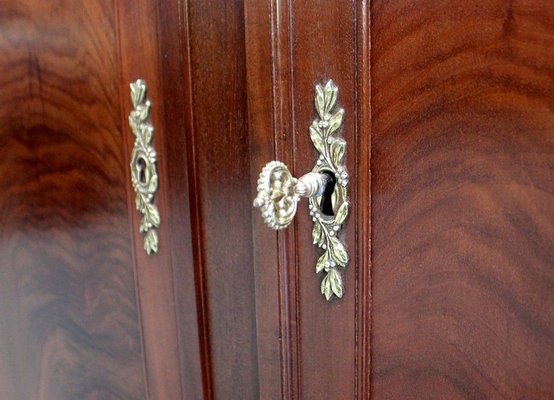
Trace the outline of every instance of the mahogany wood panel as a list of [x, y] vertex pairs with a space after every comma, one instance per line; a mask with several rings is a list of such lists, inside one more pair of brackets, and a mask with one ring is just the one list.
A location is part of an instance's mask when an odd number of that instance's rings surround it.
[[[356, 331], [356, 283], [355, 230], [359, 204], [353, 202], [350, 214], [344, 228], [344, 238], [350, 253], [351, 262], [342, 273], [345, 291], [342, 299], [329, 302], [320, 294], [321, 277], [315, 274], [315, 263], [321, 252], [312, 243], [313, 224], [304, 201], [295, 219], [296, 232], [294, 254], [290, 266], [293, 270], [296, 283], [296, 320], [293, 326], [297, 332], [298, 370], [298, 397], [309, 399], [354, 399], [356, 394], [356, 358], [357, 354]], [[289, 83], [292, 93], [290, 124], [292, 161], [290, 166], [298, 176], [312, 169], [316, 158], [316, 152], [311, 141], [308, 128], [316, 114], [313, 101], [315, 84], [332, 79], [339, 88], [338, 103], [346, 110], [342, 134], [347, 143], [347, 167], [351, 175], [350, 196], [355, 197], [357, 186], [356, 156], [358, 148], [356, 144], [356, 81], [355, 58], [356, 46], [355, 1], [323, 1], [291, 2], [290, 39], [289, 65], [291, 69], [291, 78]]]
[[2, 0], [0, 6], [0, 164], [3, 186], [0, 196], [0, 398], [12, 400], [47, 399], [145, 399], [145, 392], [142, 354], [133, 275], [126, 188], [127, 182], [123, 149], [119, 91], [115, 11], [112, 1], [94, 0], [83, 2], [16, 0]]
[[[148, 96], [152, 103], [152, 117], [155, 130], [154, 141], [158, 156], [159, 188], [155, 201], [160, 210], [161, 224], [159, 229], [160, 241], [159, 253], [148, 257], [143, 248], [143, 239], [139, 229], [140, 216], [134, 208], [130, 210], [133, 223], [131, 227], [134, 240], [135, 264], [142, 325], [149, 399], [169, 400], [205, 398], [202, 368], [209, 368], [209, 360], [202, 330], [203, 322], [201, 285], [193, 258], [193, 246], [189, 198], [195, 191], [189, 188], [188, 160], [190, 148], [187, 144], [192, 106], [189, 100], [191, 94], [187, 74], [188, 67], [183, 57], [187, 50], [185, 14], [185, 3], [177, 0], [160, 1], [152, 0], [118, 0], [120, 44], [122, 117], [125, 121], [131, 108], [129, 96], [129, 83], [139, 78], [144, 78], [148, 86]], [[133, 136], [126, 125], [126, 156], [130, 156], [133, 143]], [[128, 178], [129, 205], [134, 203], [134, 194]]]
[[312, 243], [311, 233], [313, 226], [304, 201], [300, 206], [293, 224], [277, 234], [264, 226], [257, 209], [253, 211], [254, 249], [258, 338], [258, 361], [261, 398], [315, 398], [338, 399], [367, 398], [369, 394], [369, 301], [370, 177], [369, 173], [370, 145], [369, 75], [359, 74], [369, 68], [369, 8], [367, 2], [331, 1], [300, 2], [258, 1], [245, 1], [248, 98], [251, 157], [251, 188], [254, 197], [257, 174], [266, 162], [275, 159], [285, 162], [297, 177], [311, 170], [317, 156], [309, 137], [308, 128], [315, 115], [313, 99], [315, 85], [332, 78], [339, 87], [339, 102], [347, 113], [343, 135], [348, 143], [347, 163], [351, 176], [352, 211], [345, 228], [345, 236], [352, 260], [344, 273], [346, 292], [344, 298], [327, 303], [320, 293], [320, 278], [315, 273], [316, 250]]
[[165, 140], [161, 149], [165, 155], [167, 174], [165, 181], [167, 185], [168, 208], [167, 213], [170, 217], [166, 223], [170, 228], [170, 243], [174, 282], [176, 317], [181, 368], [182, 398], [191, 400], [209, 398], [208, 375], [209, 364], [207, 340], [204, 322], [206, 316], [202, 301], [201, 274], [195, 267], [193, 249], [195, 245], [191, 215], [191, 192], [189, 183], [190, 173], [186, 167], [193, 156], [193, 147], [188, 145], [187, 141], [193, 130], [193, 109], [190, 76], [190, 67], [187, 46], [183, 46], [188, 40], [189, 36], [185, 4], [179, 0], [168, 0], [158, 3], [158, 24], [164, 29], [159, 29], [158, 36], [160, 49], [158, 55], [166, 55], [160, 58], [160, 75], [162, 79], [163, 106], [164, 114], [163, 119]]
[[241, 2], [221, 0], [215, 1], [191, 0], [186, 3], [184, 21], [186, 32], [182, 46], [184, 54], [187, 115], [186, 145], [188, 150], [189, 191], [193, 229], [195, 268], [199, 305], [203, 320], [200, 329], [202, 344], [204, 391], [205, 398], [228, 399], [258, 399], [258, 384], [252, 242], [250, 176], [250, 160], [246, 113], [246, 80], [243, 6]]
[[379, 399], [523, 399], [554, 399], [554, 3], [549, 1], [430, 1], [376, 0], [372, 2], [372, 98], [373, 136], [372, 140], [373, 256], [372, 398]]

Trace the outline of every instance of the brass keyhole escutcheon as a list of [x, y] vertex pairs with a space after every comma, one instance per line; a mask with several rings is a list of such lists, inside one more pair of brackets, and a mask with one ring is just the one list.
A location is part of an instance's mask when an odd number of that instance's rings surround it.
[[158, 177], [156, 164], [157, 156], [153, 144], [154, 129], [150, 121], [150, 113], [151, 103], [146, 98], [146, 83], [140, 79], [130, 85], [133, 108], [129, 116], [129, 125], [133, 133], [135, 140], [130, 162], [131, 180], [136, 196], [135, 202], [137, 210], [142, 214], [139, 230], [144, 234], [144, 248], [147, 254], [157, 253], [159, 248], [157, 229], [160, 224], [160, 217], [158, 209], [154, 203], [154, 199], [158, 186]]

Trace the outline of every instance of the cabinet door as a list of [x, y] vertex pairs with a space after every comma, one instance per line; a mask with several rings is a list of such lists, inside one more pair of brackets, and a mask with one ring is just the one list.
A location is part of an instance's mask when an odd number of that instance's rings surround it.
[[549, 399], [554, 395], [554, 2], [531, 1], [442, 1], [438, 2], [376, 1], [372, 3], [372, 232], [372, 391], [374, 398], [456, 398]]
[[0, 2], [0, 141], [0, 173], [2, 177], [0, 255], [0, 398], [13, 400], [98, 398], [144, 399], [146, 395], [141, 338], [134, 279], [126, 190], [127, 182], [119, 92], [119, 81], [114, 8], [111, 1], [63, 2], [18, 1]]
[[554, 262], [554, 173], [554, 115], [552, 97], [554, 89], [554, 6], [548, 1], [371, 1], [261, 2], [245, 1], [247, 79], [252, 191], [255, 195], [257, 174], [268, 160], [280, 159], [298, 176], [312, 169], [316, 155], [308, 128], [316, 116], [314, 85], [333, 79], [339, 89], [338, 101], [346, 112], [342, 134], [347, 143], [347, 167], [350, 173], [351, 210], [342, 235], [351, 258], [348, 267], [341, 271], [345, 289], [343, 298], [327, 302], [321, 295], [315, 264], [321, 253], [312, 243], [312, 222], [306, 204], [300, 204], [293, 225], [277, 234], [265, 227], [259, 213], [254, 211], [252, 235], [256, 298], [258, 388], [261, 398], [370, 398], [552, 398], [554, 385]]
[[[337, 104], [332, 111], [333, 115], [340, 108], [345, 109], [340, 133], [346, 144], [346, 169], [349, 175], [347, 189], [350, 205], [347, 219], [338, 235], [339, 241], [343, 242], [349, 260], [345, 268], [336, 268], [343, 284], [342, 299], [334, 296], [328, 301], [322, 293], [322, 281], [328, 276], [326, 271], [316, 272], [316, 263], [327, 251], [313, 244], [314, 223], [306, 200], [300, 201], [293, 224], [278, 233], [266, 227], [258, 210], [254, 211], [253, 226], [254, 266], [256, 281], [256, 298], [259, 384], [260, 396], [264, 398], [351, 399], [369, 397], [370, 259], [370, 150], [371, 140], [369, 32], [369, 5], [364, 2], [336, 1], [284, 2], [263, 2], [246, 0], [246, 41], [249, 125], [251, 140], [251, 188], [255, 196], [257, 174], [269, 160], [281, 160], [298, 177], [312, 170], [320, 154], [310, 132], [311, 123], [320, 119], [316, 105], [316, 85], [324, 85], [331, 79], [338, 88]], [[327, 248], [337, 247], [325, 238]], [[326, 141], [321, 147], [333, 146]]]
[[[173, 159], [164, 151], [165, 109], [162, 99], [161, 71], [168, 69], [159, 60], [160, 49], [173, 41], [169, 35], [179, 31], [168, 29], [166, 36], [158, 35], [158, 18], [164, 18], [168, 27], [177, 25], [177, 4], [167, 1], [162, 9], [155, 1], [68, 1], [1, 0], [0, 5], [0, 169], [3, 184], [0, 205], [0, 398], [12, 400], [48, 399], [181, 399], [183, 387], [194, 396], [197, 389], [195, 366], [198, 359], [192, 356], [198, 343], [196, 324], [177, 327], [175, 304], [188, 308], [188, 317], [195, 322], [194, 292], [187, 291], [187, 272], [173, 273], [173, 263], [186, 259], [187, 215], [167, 205], [175, 190], [169, 188], [164, 161]], [[127, 122], [131, 106], [129, 83], [143, 77], [148, 87], [147, 97], [152, 104], [150, 117], [155, 129], [154, 146], [162, 156], [158, 166], [159, 186], [154, 200], [161, 213], [159, 254], [148, 256], [145, 252], [128, 168], [134, 139]], [[179, 349], [187, 349], [189, 357], [184, 363], [192, 379], [181, 376]], [[171, 232], [179, 231], [173, 223], [183, 226], [176, 252], [171, 252]], [[176, 296], [173, 289], [174, 278], [179, 279], [184, 293]]]

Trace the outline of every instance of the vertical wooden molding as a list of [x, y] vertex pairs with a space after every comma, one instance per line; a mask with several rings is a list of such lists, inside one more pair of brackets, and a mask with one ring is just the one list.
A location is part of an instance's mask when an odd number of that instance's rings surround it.
[[[249, 143], [252, 160], [250, 165], [251, 197], [256, 193], [256, 177], [266, 160], [275, 158], [275, 143], [274, 134], [269, 135], [273, 140], [268, 144], [267, 132], [273, 132], [274, 126], [272, 118], [273, 107], [272, 62], [272, 42], [271, 27], [272, 5], [270, 1], [245, 0], [245, 41], [246, 45], [247, 85]], [[256, 321], [259, 385], [260, 398], [262, 393], [271, 399], [283, 399], [281, 362], [274, 362], [281, 359], [280, 342], [279, 311], [280, 307], [279, 276], [274, 260], [277, 260], [277, 245], [274, 234], [269, 233], [263, 224], [252, 223], [253, 254], [256, 292]], [[266, 312], [266, 318], [260, 318], [262, 312]], [[258, 211], [253, 209], [253, 215]], [[265, 296], [258, 296], [262, 292]]]
[[[275, 142], [275, 159], [280, 160], [291, 167], [294, 174], [296, 164], [295, 153], [295, 133], [293, 111], [294, 95], [293, 91], [292, 40], [293, 35], [292, 16], [292, 7], [289, 1], [271, 1], [272, 61], [272, 76], [273, 94], [272, 98], [273, 114], [273, 134]], [[281, 371], [284, 399], [301, 398], [300, 343], [300, 324], [298, 287], [299, 289], [297, 266], [297, 220], [286, 230], [280, 231], [277, 236], [280, 307], [280, 330], [282, 339], [281, 344]]]
[[258, 393], [254, 284], [254, 268], [251, 232], [250, 194], [247, 188], [251, 181], [249, 174], [250, 162], [247, 122], [246, 76], [243, 2], [187, 0], [183, 4], [183, 64], [185, 129], [187, 161], [180, 166], [189, 170], [188, 178], [194, 261], [194, 277], [199, 315], [198, 320], [204, 398], [255, 398]]
[[[313, 251], [310, 232], [306, 231], [304, 223], [310, 217], [300, 209], [292, 226], [277, 234], [258, 224], [253, 223], [257, 300], [260, 391], [265, 397], [281, 399], [343, 395], [347, 397], [365, 398], [370, 392], [363, 374], [368, 374], [369, 354], [357, 354], [369, 350], [369, 229], [370, 201], [369, 184], [370, 130], [369, 96], [369, 5], [367, 1], [357, 4], [341, 2], [331, 5], [317, 1], [313, 3], [247, 0], [245, 4], [250, 136], [252, 157], [251, 176], [255, 177], [268, 160], [279, 160], [287, 164], [294, 174], [301, 174], [311, 168], [310, 153], [312, 149], [307, 128], [314, 114], [313, 93], [315, 85], [329, 79], [338, 80], [341, 103], [346, 112], [346, 124], [344, 132], [351, 141], [347, 162], [356, 174], [352, 195], [353, 213], [346, 226], [346, 238], [355, 255], [352, 268], [345, 271], [344, 277], [351, 283], [343, 299], [330, 303], [321, 298], [318, 282], [304, 280], [307, 273], [312, 279]], [[343, 338], [347, 358], [337, 359], [340, 343], [337, 338]], [[271, 346], [279, 348], [280, 366], [275, 360], [276, 355]], [[332, 369], [344, 372], [333, 382]], [[268, 149], [267, 142], [272, 138], [274, 149]], [[332, 347], [320, 352], [317, 346]], [[255, 193], [255, 179], [252, 179], [252, 193]]]
[[[132, 224], [130, 228], [134, 242], [135, 277], [140, 311], [145, 369], [149, 400], [179, 400], [183, 398], [181, 354], [182, 339], [176, 312], [176, 302], [180, 302], [175, 292], [176, 278], [173, 263], [175, 241], [172, 236], [176, 229], [171, 220], [176, 216], [185, 226], [189, 223], [187, 215], [174, 211], [171, 200], [177, 193], [170, 184], [168, 169], [170, 165], [167, 151], [174, 134], [165, 130], [176, 126], [166, 124], [166, 107], [174, 107], [169, 102], [179, 98], [172, 93], [164, 93], [164, 87], [171, 87], [164, 84], [161, 59], [163, 52], [160, 40], [167, 45], [167, 34], [172, 31], [169, 25], [177, 23], [160, 17], [160, 7], [177, 7], [175, 2], [160, 4], [154, 0], [147, 0], [138, 2], [127, 0], [114, 0], [118, 16], [118, 34], [120, 49], [122, 124], [127, 148], [126, 155], [128, 164], [133, 142], [126, 119], [132, 106], [129, 97], [129, 83], [141, 78], [145, 80], [148, 87], [148, 96], [154, 106], [151, 110], [152, 121], [155, 128], [154, 142], [158, 153], [159, 190], [156, 199], [162, 222], [159, 227], [160, 245], [158, 254], [153, 257], [147, 256], [142, 247], [142, 239], [138, 230], [139, 217], [133, 208], [132, 189], [128, 178], [129, 205]], [[186, 249], [177, 260], [188, 265]], [[195, 374], [194, 360], [188, 362], [187, 366], [192, 366], [188, 373]], [[193, 300], [188, 312], [197, 315]], [[189, 348], [193, 354], [195, 341]], [[164, 64], [163, 71], [167, 72], [168, 65]], [[176, 164], [171, 160], [172, 167]], [[160, 33], [160, 26], [164, 27]]]
[[198, 268], [202, 265], [196, 256], [195, 247], [200, 237], [197, 231], [198, 224], [192, 222], [196, 217], [194, 196], [196, 192], [193, 178], [195, 171], [193, 137], [193, 109], [189, 55], [188, 1], [180, 0], [166, 0], [158, 6], [158, 24], [166, 29], [160, 29], [158, 35], [160, 53], [169, 55], [160, 59], [160, 65], [164, 102], [164, 122], [166, 130], [164, 148], [167, 164], [171, 166], [168, 196], [170, 204], [171, 218], [168, 222], [171, 234], [169, 243], [173, 267], [176, 317], [180, 358], [182, 390], [185, 399], [211, 399], [209, 365], [209, 350], [205, 324], [207, 320], [204, 301], [205, 300], [201, 278]]
[[[294, 135], [291, 50], [291, 7], [289, 3], [272, 0], [265, 2], [247, 0], [245, 4], [246, 50], [248, 74], [248, 101], [251, 155], [252, 153], [251, 176], [255, 177], [266, 162], [272, 159], [278, 159], [286, 163], [294, 170]], [[257, 322], [260, 395], [269, 398], [299, 398], [299, 336], [297, 305], [296, 240], [296, 228], [292, 226], [277, 235], [263, 226], [254, 224], [253, 231], [257, 301]], [[253, 185], [251, 192], [255, 194], [255, 179], [252, 179]], [[273, 147], [267, 144], [268, 137], [273, 141]]]
[[194, 260], [194, 279], [198, 304], [198, 321], [199, 345], [201, 356], [202, 385], [203, 399], [209, 400], [213, 399], [213, 390], [212, 367], [210, 360], [209, 319], [208, 315], [206, 274], [202, 248], [203, 236], [201, 230], [201, 203], [198, 197], [200, 193], [198, 189], [198, 174], [196, 156], [194, 113], [194, 100], [192, 74], [190, 18], [189, 13], [189, 0], [184, 0], [181, 7], [182, 16], [181, 20], [183, 33], [182, 49], [184, 90], [184, 110], [186, 135], [185, 142], [187, 159], [186, 168], [188, 172], [189, 198], [192, 237], [191, 238]]
[[356, 399], [369, 399], [371, 395], [371, 352], [371, 266], [371, 136], [371, 27], [370, 0], [363, 0], [358, 3], [356, 12], [356, 128], [357, 170], [356, 174], [358, 179], [356, 198], [357, 207], [356, 236], [356, 383]]

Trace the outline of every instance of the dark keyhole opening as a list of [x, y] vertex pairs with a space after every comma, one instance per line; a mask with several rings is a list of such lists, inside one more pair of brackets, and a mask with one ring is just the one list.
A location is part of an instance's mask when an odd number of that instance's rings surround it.
[[329, 182], [326, 184], [324, 192], [322, 196], [320, 205], [321, 211], [324, 215], [330, 216], [334, 216], [333, 206], [332, 201], [332, 195], [334, 191], [336, 180], [335, 176], [332, 172], [325, 171], [324, 173], [330, 178]]
[[147, 183], [146, 182], [146, 171], [145, 173], [146, 167], [146, 162], [143, 157], [139, 157], [137, 160], [137, 167], [139, 174], [139, 181], [143, 184]]

